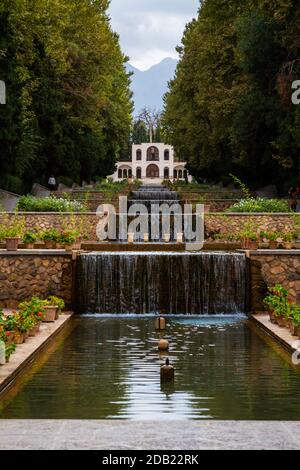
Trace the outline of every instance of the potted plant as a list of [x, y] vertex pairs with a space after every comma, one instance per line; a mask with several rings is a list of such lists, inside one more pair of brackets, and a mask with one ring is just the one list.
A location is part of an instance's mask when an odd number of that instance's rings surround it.
[[17, 324], [15, 315], [13, 314], [14, 315], [9, 315], [5, 318], [4, 322], [5, 330], [6, 330], [7, 342], [8, 344], [12, 344], [15, 340], [15, 333], [17, 329]]
[[16, 345], [15, 343], [11, 343], [13, 344], [6, 345], [5, 350], [5, 354], [7, 364], [8, 363], [12, 354], [16, 351]]
[[88, 239], [88, 233], [87, 233], [85, 220], [80, 214], [75, 217], [74, 212], [64, 220], [62, 232], [64, 233], [71, 234], [76, 238], [72, 243], [72, 250], [81, 250], [81, 244], [83, 239]]
[[17, 326], [15, 336], [15, 340], [17, 344], [21, 344], [25, 342], [29, 335], [29, 332], [30, 326], [27, 321], [25, 316], [21, 313], [17, 313], [16, 318]]
[[7, 229], [5, 234], [6, 250], [9, 251], [17, 251], [19, 243], [20, 243], [21, 239], [21, 234], [19, 230], [15, 227], [12, 227]]
[[259, 235], [257, 233], [253, 232], [251, 233], [249, 233], [249, 249], [252, 250], [257, 250], [259, 246]]
[[0, 328], [0, 341], [2, 341], [6, 344], [8, 345], [13, 343], [14, 341], [14, 333], [10, 331], [7, 330], [4, 325], [1, 325]]
[[23, 322], [23, 324], [27, 331], [29, 337], [34, 337], [37, 333], [39, 329], [39, 324], [38, 320], [34, 314], [35, 313], [31, 313], [23, 314], [25, 313], [21, 314], [21, 315]]
[[241, 245], [242, 249], [253, 250], [257, 250], [258, 248], [258, 243], [259, 239], [258, 235], [254, 232], [250, 231], [244, 231], [244, 232], [240, 234]]
[[24, 332], [23, 332], [18, 328], [14, 335], [14, 342], [18, 345], [23, 344], [25, 340], [25, 337]]
[[238, 234], [238, 238], [240, 239], [241, 243], [242, 249], [253, 250], [257, 250], [258, 248], [259, 236], [259, 232], [255, 230], [255, 226], [254, 222], [251, 220], [244, 224], [244, 225], [242, 229]]
[[[290, 333], [294, 336], [298, 336], [298, 334], [300, 331], [300, 307], [294, 304], [290, 304], [290, 307], [291, 313], [289, 317], [289, 325]], [[299, 328], [299, 332], [298, 330]]]
[[260, 243], [259, 243], [261, 248], [263, 249], [267, 249], [269, 248], [269, 244], [268, 233], [265, 231], [260, 231], [259, 234]]
[[24, 319], [28, 319], [29, 334], [32, 336], [38, 332], [41, 323], [44, 319], [45, 315], [45, 302], [37, 297], [32, 297], [31, 301], [26, 301], [19, 304], [19, 317], [24, 320]]
[[53, 322], [56, 320], [57, 316], [57, 312], [58, 308], [57, 305], [51, 305], [49, 304], [44, 306], [45, 314], [44, 319], [43, 317], [43, 322], [48, 323]]
[[7, 225], [3, 231], [2, 236], [6, 242], [6, 249], [9, 251], [17, 251], [20, 241], [23, 236], [25, 224], [25, 220], [24, 217], [20, 217], [16, 212], [11, 217], [7, 219]]
[[267, 234], [267, 238], [269, 241], [269, 248], [273, 250], [278, 248], [278, 240], [279, 236], [278, 232], [272, 231], [274, 232], [268, 232]]
[[50, 304], [51, 305], [56, 305], [57, 307], [56, 319], [60, 318], [59, 317], [59, 316], [64, 309], [65, 308], [65, 304], [64, 300], [55, 296], [49, 296], [47, 299], [47, 300]]
[[31, 232], [29, 231], [25, 233], [23, 237], [23, 242], [25, 245], [27, 249], [34, 249], [34, 245], [36, 242], [38, 237], [37, 236], [34, 232]]
[[249, 249], [249, 238], [248, 238], [242, 234], [239, 237], [241, 244], [241, 248], [246, 250]]
[[293, 318], [294, 328], [295, 326], [293, 333], [292, 333], [294, 336], [298, 336], [300, 339], [300, 311], [299, 306], [298, 308], [294, 314]]
[[270, 294], [264, 299], [264, 303], [268, 309], [270, 317], [270, 321], [273, 323], [277, 323], [280, 327], [290, 326], [289, 325], [288, 317], [291, 313], [289, 306], [290, 304], [288, 299], [289, 297], [289, 291], [279, 284], [278, 284], [273, 287], [269, 288]]
[[264, 300], [264, 304], [266, 307], [268, 311], [271, 323], [276, 324], [277, 322], [275, 311], [276, 308], [278, 304], [278, 302], [277, 298], [273, 295], [268, 295]]
[[38, 333], [40, 328], [38, 324], [37, 323], [33, 321], [32, 325], [29, 331], [29, 336], [31, 337], [35, 337]]
[[[16, 314], [15, 313], [12, 315], [7, 317], [3, 317], [0, 312], [0, 339], [8, 343], [9, 344], [15, 343], [16, 344], [22, 344], [24, 341], [23, 334], [20, 333], [18, 326], [18, 319]], [[12, 330], [14, 331], [9, 331]]]
[[[76, 230], [66, 230], [62, 232], [61, 232], [59, 240], [60, 243], [64, 246], [67, 251], [72, 251], [70, 250], [76, 249], [81, 245], [81, 241], [79, 246], [77, 240], [78, 238], [78, 234]], [[77, 242], [77, 246], [76, 243], [76, 241]]]
[[56, 243], [59, 242], [60, 236], [59, 232], [55, 229], [51, 229], [45, 231], [40, 234], [40, 237], [44, 242], [46, 249], [52, 249], [56, 248]]
[[285, 249], [292, 250], [293, 248], [294, 233], [290, 232], [284, 232], [282, 235], [282, 240], [283, 246]]
[[12, 327], [15, 328], [15, 322], [13, 317], [11, 316], [5, 317], [2, 310], [0, 310], [0, 340], [5, 346], [5, 354], [6, 362], [8, 362], [11, 354], [15, 351], [16, 347], [16, 345], [14, 341], [14, 331], [11, 331]]

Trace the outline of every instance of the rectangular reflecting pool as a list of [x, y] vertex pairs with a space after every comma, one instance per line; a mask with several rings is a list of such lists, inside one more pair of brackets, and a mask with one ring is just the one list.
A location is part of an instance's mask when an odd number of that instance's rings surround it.
[[[259, 420], [300, 420], [300, 371], [294, 368], [247, 325], [245, 317], [171, 317], [167, 319], [167, 329], [163, 334], [154, 330], [154, 318], [146, 316], [140, 317], [134, 316], [122, 317], [117, 315], [112, 317], [94, 316], [77, 318], [71, 333], [34, 375], [30, 376], [13, 400], [0, 410], [0, 418], [35, 419], [177, 419]], [[160, 384], [160, 368], [167, 356], [175, 368], [175, 384]], [[157, 344], [160, 337], [168, 339], [171, 345], [168, 354], [158, 352]]]

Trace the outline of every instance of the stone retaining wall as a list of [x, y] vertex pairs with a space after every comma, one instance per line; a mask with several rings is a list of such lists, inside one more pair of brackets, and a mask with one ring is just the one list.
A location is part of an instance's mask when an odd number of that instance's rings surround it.
[[[206, 237], [217, 233], [228, 234], [237, 234], [245, 224], [251, 221], [254, 227], [263, 230], [276, 230], [281, 231], [286, 228], [293, 229], [294, 225], [293, 217], [289, 214], [285, 213], [279, 214], [235, 214], [213, 213], [209, 213], [205, 215]], [[99, 219], [94, 212], [78, 214], [52, 213], [20, 213], [19, 217], [24, 217], [27, 229], [32, 229], [43, 230], [53, 228], [60, 229], [69, 226], [73, 223], [72, 220], [75, 220], [76, 227], [83, 227], [87, 238], [92, 241], [96, 239], [96, 227]], [[4, 216], [0, 214], [0, 224]]]
[[[215, 213], [222, 212], [230, 208], [234, 203], [238, 202], [238, 200], [222, 200], [212, 199], [208, 202], [204, 202], [207, 212], [211, 212]], [[113, 200], [108, 200], [104, 198], [102, 200], [98, 199], [92, 199], [85, 201], [81, 199], [76, 199], [80, 202], [85, 202], [86, 206], [87, 206], [87, 210], [92, 211], [96, 211], [100, 204], [112, 204], [117, 207], [119, 202], [117, 198]], [[191, 199], [181, 200], [182, 207], [185, 203], [188, 204], [194, 204], [198, 201]]]
[[225, 234], [237, 234], [248, 222], [252, 223], [254, 228], [266, 231], [282, 231], [285, 229], [294, 229], [295, 225], [292, 215], [287, 213], [269, 214], [235, 214], [231, 213], [225, 214], [216, 214], [210, 213], [205, 216], [205, 223], [207, 231], [212, 232], [219, 232]]
[[[10, 253], [0, 250], [0, 307], [15, 308], [19, 302], [30, 298], [35, 295], [45, 298], [49, 295], [56, 295], [65, 299], [68, 307], [72, 307], [75, 263], [72, 259], [72, 255], [59, 250], [40, 250], [26, 251], [20, 250], [15, 253]], [[263, 300], [269, 288], [279, 282], [291, 292], [291, 300], [297, 302], [300, 306], [300, 250], [260, 250], [247, 252], [249, 280], [249, 311], [264, 311]]]
[[263, 299], [267, 293], [268, 287], [271, 287], [278, 283], [282, 285], [290, 291], [292, 300], [300, 305], [300, 250], [292, 250], [287, 252], [286, 250], [260, 250], [248, 253], [249, 261], [250, 298], [250, 311], [260, 311], [265, 310], [263, 303]]
[[19, 251], [15, 254], [11, 254], [4, 251], [0, 251], [0, 308], [15, 308], [19, 302], [30, 298], [33, 296], [38, 296], [44, 298], [50, 295], [55, 295], [63, 298], [69, 308], [72, 302], [72, 279], [73, 281], [72, 255], [64, 253], [39, 253], [33, 250], [31, 254]]

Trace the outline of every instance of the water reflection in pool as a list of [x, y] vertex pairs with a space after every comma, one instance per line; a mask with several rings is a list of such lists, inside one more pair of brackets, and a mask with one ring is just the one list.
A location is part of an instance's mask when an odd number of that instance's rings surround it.
[[[253, 332], [247, 326], [244, 317], [202, 317], [168, 318], [168, 328], [163, 334], [154, 330], [154, 319], [149, 317], [92, 317], [76, 318], [76, 327], [60, 348], [52, 355], [47, 363], [32, 377], [19, 394], [1, 413], [0, 418], [54, 418], [87, 419], [121, 418], [130, 419], [182, 419], [300, 419], [300, 373], [294, 369]], [[167, 355], [158, 353], [157, 342], [161, 336], [170, 341], [169, 357], [176, 370], [175, 384], [160, 385], [160, 367], [164, 362]]]

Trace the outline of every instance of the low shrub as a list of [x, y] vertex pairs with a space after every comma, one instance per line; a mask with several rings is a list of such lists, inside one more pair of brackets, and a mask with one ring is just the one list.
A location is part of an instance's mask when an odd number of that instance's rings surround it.
[[18, 210], [25, 212], [83, 212], [87, 209], [84, 203], [66, 198], [57, 198], [52, 196], [45, 198], [38, 198], [30, 195], [21, 197], [18, 203]]
[[283, 213], [290, 212], [289, 206], [287, 201], [283, 200], [272, 199], [256, 198], [258, 199], [252, 198], [243, 199], [238, 202], [234, 204], [226, 210], [226, 212], [247, 213], [264, 213], [262, 212], [271, 213], [277, 213], [281, 212]]
[[128, 180], [124, 180], [120, 182], [113, 182], [109, 180], [103, 180], [99, 182], [98, 182], [95, 187], [94, 189], [97, 191], [102, 192], [104, 193], [106, 197], [111, 196], [115, 196], [119, 193], [133, 190], [137, 189], [141, 186], [141, 182], [138, 181], [130, 182]]

